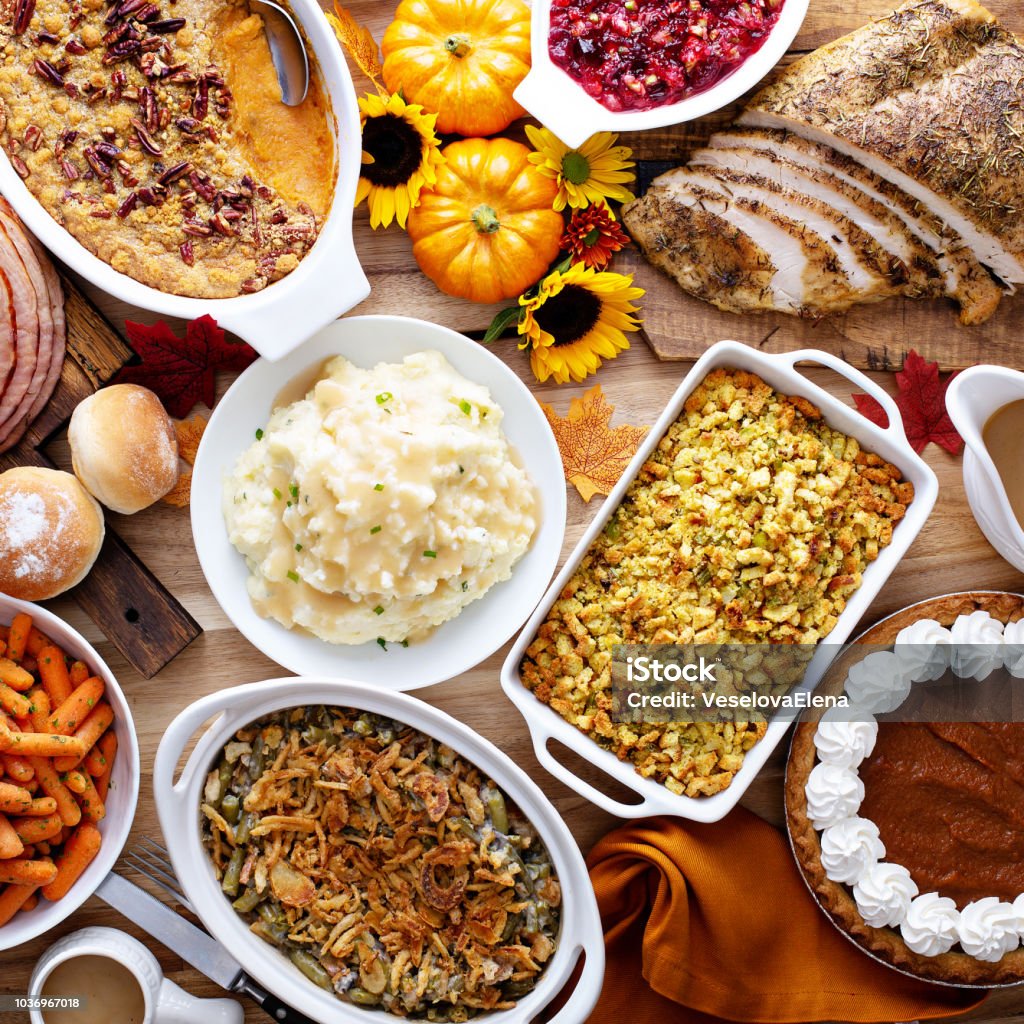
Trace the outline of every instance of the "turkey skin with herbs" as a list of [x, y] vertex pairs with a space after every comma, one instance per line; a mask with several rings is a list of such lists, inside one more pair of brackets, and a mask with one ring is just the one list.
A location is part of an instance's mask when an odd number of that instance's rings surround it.
[[304, 398], [276, 409], [225, 483], [224, 512], [230, 541], [248, 561], [248, 592], [257, 613], [335, 644], [415, 641], [458, 614], [497, 583], [510, 577], [514, 565], [527, 552], [538, 525], [539, 507], [528, 474], [517, 463], [502, 429], [503, 413], [486, 388], [463, 377], [437, 352], [420, 352], [397, 364], [381, 363], [369, 370], [338, 357], [330, 361]]

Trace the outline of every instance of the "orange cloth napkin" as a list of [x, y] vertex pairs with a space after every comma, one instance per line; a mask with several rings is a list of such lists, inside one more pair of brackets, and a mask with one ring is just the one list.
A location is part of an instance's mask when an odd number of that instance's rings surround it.
[[663, 816], [635, 822], [613, 831], [599, 842], [587, 859], [605, 931], [607, 962], [604, 990], [589, 1024], [709, 1024], [720, 1020], [775, 1023], [808, 1021], [893, 1022], [931, 1019], [958, 1014], [982, 1002], [983, 994], [915, 981], [872, 960], [837, 931], [809, 895], [783, 835], [756, 815], [738, 808], [723, 821], [705, 826]]

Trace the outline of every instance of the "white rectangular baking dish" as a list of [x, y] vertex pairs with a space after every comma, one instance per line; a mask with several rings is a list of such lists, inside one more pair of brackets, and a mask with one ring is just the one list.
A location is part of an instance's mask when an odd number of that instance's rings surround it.
[[313, 247], [291, 274], [256, 293], [221, 299], [206, 299], [172, 294], [144, 285], [98, 258], [50, 216], [15, 171], [6, 153], [0, 148], [0, 194], [6, 197], [31, 232], [59, 259], [86, 280], [127, 303], [158, 313], [190, 320], [210, 314], [221, 327], [238, 335], [269, 360], [280, 359], [321, 328], [366, 298], [371, 289], [355, 252], [352, 234], [353, 209], [361, 162], [361, 127], [356, 95], [343, 52], [316, 0], [289, 0], [289, 5], [304, 32], [317, 63], [334, 117], [335, 158], [338, 170], [332, 205]]
[[[747, 755], [730, 788], [707, 798], [675, 795], [659, 782], [641, 777], [630, 763], [619, 760], [535, 697], [520, 680], [519, 662], [555, 600], [577, 569], [593, 540], [603, 529], [645, 461], [682, 411], [685, 401], [710, 371], [720, 367], [754, 372], [782, 394], [802, 396], [820, 408], [826, 421], [898, 467], [915, 489], [915, 495], [890, 544], [865, 571], [860, 589], [851, 597], [831, 634], [811, 663], [801, 689], [812, 689], [915, 539], [933, 509], [938, 493], [937, 477], [908, 443], [898, 408], [892, 398], [865, 375], [830, 353], [812, 349], [770, 356], [735, 341], [722, 341], [711, 347], [691, 369], [548, 590], [504, 662], [501, 679], [503, 690], [525, 717], [540, 764], [568, 786], [609, 813], [629, 819], [665, 813], [704, 822], [718, 821], [735, 806], [789, 728], [789, 722], [777, 718], [769, 723], [765, 736]], [[808, 379], [797, 368], [797, 363], [814, 363], [831, 369], [877, 400], [885, 409], [889, 425], [883, 430]], [[642, 797], [641, 802], [628, 804], [609, 797], [573, 773], [553, 756], [547, 745], [554, 739]]]

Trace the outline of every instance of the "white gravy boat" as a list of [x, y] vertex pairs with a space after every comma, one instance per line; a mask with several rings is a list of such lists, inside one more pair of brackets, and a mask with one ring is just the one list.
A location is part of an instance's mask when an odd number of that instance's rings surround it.
[[[995, 412], [1011, 402], [1024, 399], [1024, 373], [996, 365], [979, 365], [964, 370], [953, 379], [947, 391], [946, 404], [951, 420], [966, 443], [963, 459], [963, 479], [970, 508], [982, 532], [999, 554], [1017, 569], [1024, 572], [1024, 530], [1014, 514], [997, 468], [987, 449], [983, 436], [984, 427]], [[1024, 450], [1024, 437], [1020, 442]]]
[[[154, 955], [136, 939], [119, 930], [103, 927], [89, 927], [65, 936], [46, 951], [37, 963], [30, 980], [29, 997], [41, 997], [46, 980], [60, 964], [79, 957], [93, 956], [111, 959], [131, 972], [137, 981], [145, 1003], [144, 1024], [195, 1024], [200, 1021], [204, 1024], [243, 1024], [244, 1013], [240, 1004], [230, 998], [202, 999], [192, 996], [164, 976]], [[44, 1012], [33, 1008], [30, 1012], [31, 1024], [46, 1024]]]

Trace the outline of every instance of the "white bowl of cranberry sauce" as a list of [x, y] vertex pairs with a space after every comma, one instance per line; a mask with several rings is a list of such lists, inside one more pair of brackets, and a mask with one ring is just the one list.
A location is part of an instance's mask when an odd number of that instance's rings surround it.
[[689, 121], [720, 109], [756, 85], [774, 68], [796, 37], [808, 9], [809, 0], [534, 0], [532, 11], [532, 69], [514, 93], [519, 103], [573, 149], [598, 131], [639, 131]]

